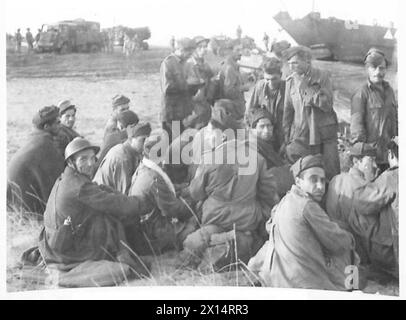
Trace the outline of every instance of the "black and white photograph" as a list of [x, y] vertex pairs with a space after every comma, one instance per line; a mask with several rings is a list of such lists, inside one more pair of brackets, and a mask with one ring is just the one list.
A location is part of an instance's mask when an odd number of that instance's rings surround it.
[[[398, 114], [398, 47], [401, 29], [401, 3], [397, 0], [266, 0], [238, 1], [135, 0], [95, 1], [7, 0], [2, 5], [2, 82], [4, 173], [2, 190], [6, 212], [2, 221], [6, 295], [47, 293], [50, 299], [69, 290], [70, 295], [95, 288], [107, 298], [133, 289], [143, 298], [139, 287], [157, 289], [171, 286], [189, 300], [188, 290], [205, 292], [203, 299], [214, 298], [269, 299], [266, 297], [303, 298], [316, 294], [318, 298], [365, 299], [400, 298], [404, 245], [399, 243], [399, 211], [399, 146], [402, 121]], [[220, 295], [223, 289], [234, 290], [232, 296]], [[244, 306], [231, 307], [244, 315]], [[149, 293], [147, 300], [157, 297]]]

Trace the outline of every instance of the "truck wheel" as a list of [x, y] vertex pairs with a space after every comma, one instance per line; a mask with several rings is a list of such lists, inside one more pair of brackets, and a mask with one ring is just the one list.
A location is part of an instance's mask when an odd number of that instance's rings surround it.
[[60, 50], [60, 54], [66, 54], [70, 53], [70, 49], [68, 44], [66, 43], [64, 43], [61, 48]]

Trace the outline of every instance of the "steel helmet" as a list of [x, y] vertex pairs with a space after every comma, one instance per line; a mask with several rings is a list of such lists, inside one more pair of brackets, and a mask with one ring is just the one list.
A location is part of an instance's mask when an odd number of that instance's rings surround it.
[[77, 137], [74, 139], [66, 146], [65, 151], [65, 161], [66, 161], [73, 155], [81, 151], [88, 149], [93, 149], [96, 153], [96, 155], [99, 151], [101, 149], [97, 146], [93, 145], [86, 139], [79, 137]]

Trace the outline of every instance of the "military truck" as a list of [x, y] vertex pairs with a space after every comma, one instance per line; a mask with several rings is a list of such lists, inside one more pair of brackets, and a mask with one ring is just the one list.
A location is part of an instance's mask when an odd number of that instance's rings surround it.
[[144, 50], [148, 50], [149, 46], [147, 41], [151, 36], [151, 32], [149, 28], [150, 27], [146, 27], [132, 28], [124, 26], [119, 25], [111, 28], [105, 29], [108, 31], [112, 31], [114, 35], [114, 45], [119, 46], [123, 46], [124, 42], [124, 35], [127, 34], [132, 40], [136, 34], [137, 35], [137, 39], [140, 43], [140, 47]]
[[78, 19], [74, 20], [67, 20], [52, 24], [44, 25], [42, 27], [40, 35], [40, 39], [37, 45], [36, 52], [55, 52], [63, 54], [74, 52], [100, 52], [103, 46], [103, 36], [100, 30], [100, 25], [98, 22], [86, 21], [82, 19]]

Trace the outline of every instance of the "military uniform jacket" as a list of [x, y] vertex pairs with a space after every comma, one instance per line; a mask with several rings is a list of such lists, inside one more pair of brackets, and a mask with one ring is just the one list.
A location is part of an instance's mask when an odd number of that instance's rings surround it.
[[351, 102], [351, 123], [350, 128], [351, 132], [352, 142], [363, 142], [375, 144], [377, 148], [377, 164], [387, 163], [386, 145], [392, 137], [397, 135], [398, 130], [397, 113], [398, 106], [394, 92], [388, 82], [384, 81], [383, 86], [384, 91], [382, 92], [375, 86], [369, 82], [362, 86], [353, 96]]
[[327, 141], [337, 139], [338, 123], [336, 114], [333, 108], [333, 96], [332, 83], [329, 74], [316, 68], [311, 68], [308, 73], [302, 76], [294, 74], [290, 75], [286, 80], [286, 85], [283, 120], [283, 128], [285, 136], [285, 142], [287, 143], [297, 138], [303, 139], [310, 145], [318, 145]]
[[55, 136], [55, 140], [58, 147], [63, 157], [66, 146], [75, 138], [80, 136], [81, 135], [74, 130], [66, 126], [61, 124], [57, 136]]
[[345, 267], [353, 264], [352, 253], [354, 246], [354, 239], [350, 233], [342, 229], [330, 219], [324, 210], [310, 196], [294, 185], [274, 210], [274, 215], [270, 230], [270, 241], [274, 247], [271, 258], [270, 270], [266, 277], [269, 285], [275, 287], [338, 290], [345, 290]]
[[254, 109], [262, 108], [267, 110], [272, 116], [271, 122], [273, 127], [273, 132], [274, 148], [275, 146], [277, 151], [282, 145], [284, 141], [283, 129], [282, 127], [283, 115], [285, 92], [285, 81], [281, 81], [279, 88], [274, 91], [271, 90], [267, 84], [267, 80], [261, 79], [263, 80], [258, 81], [254, 88], [252, 94], [248, 103], [247, 111], [249, 112]]
[[231, 100], [235, 103], [238, 115], [242, 118], [244, 117], [245, 109], [245, 99], [243, 87], [243, 80], [239, 70], [239, 65], [234, 61], [230, 57], [223, 64], [220, 72], [221, 82], [223, 83], [222, 88], [222, 98]]
[[[21, 199], [25, 208], [30, 211], [42, 214], [45, 208], [44, 204], [48, 199], [50, 193], [55, 181], [65, 168], [64, 159], [56, 147], [52, 135], [42, 130], [35, 130], [26, 144], [18, 150], [16, 154], [11, 159], [8, 166], [8, 181], [16, 185], [21, 191]], [[19, 203], [20, 199], [15, 199], [10, 189], [6, 192], [9, 205], [15, 201]]]
[[165, 58], [161, 64], [160, 71], [161, 97], [161, 108], [162, 106], [161, 117], [162, 121], [182, 120], [187, 116], [192, 113], [192, 104], [191, 97], [186, 79], [185, 70], [185, 66], [177, 56], [171, 53], [169, 56]]
[[142, 155], [132, 150], [128, 142], [114, 146], [109, 151], [102, 161], [94, 177], [93, 181], [99, 184], [103, 184], [108, 186], [115, 190], [127, 195], [131, 185], [132, 177], [142, 158]]
[[[270, 216], [270, 210], [279, 200], [276, 188], [276, 183], [273, 176], [268, 171], [265, 159], [257, 153], [256, 164], [250, 164], [254, 166], [254, 172], [245, 174], [241, 174], [239, 171], [240, 166], [236, 158], [232, 164], [232, 158], [238, 154], [236, 147], [244, 146], [247, 153], [250, 146], [246, 141], [231, 140], [222, 144], [215, 149], [204, 153], [202, 157], [202, 162], [197, 169], [196, 174], [190, 185], [190, 193], [192, 198], [197, 201], [203, 201], [202, 216], [202, 225], [214, 225], [218, 226], [226, 231], [232, 230], [234, 225], [237, 231], [252, 231], [256, 229], [258, 225]], [[222, 153], [224, 162], [220, 163], [216, 163], [216, 159], [220, 159]], [[256, 153], [258, 150], [251, 150]], [[251, 157], [250, 161], [254, 161]]]
[[354, 191], [368, 183], [364, 178], [361, 172], [355, 168], [351, 168], [348, 172], [337, 175], [330, 181], [326, 197], [326, 206], [327, 212], [331, 219], [337, 222], [339, 225], [347, 230], [351, 230], [349, 224], [349, 219]]
[[[69, 263], [82, 262], [88, 260], [111, 260], [119, 250], [120, 240], [126, 241], [123, 229], [122, 222], [136, 220], [151, 209], [136, 197], [128, 197], [105, 186], [94, 183], [86, 176], [67, 166], [64, 172], [57, 180], [50, 195], [44, 215], [44, 229], [41, 235], [39, 247], [42, 255], [46, 262]], [[67, 233], [63, 223], [69, 216], [71, 220], [71, 228], [73, 232]]]

